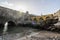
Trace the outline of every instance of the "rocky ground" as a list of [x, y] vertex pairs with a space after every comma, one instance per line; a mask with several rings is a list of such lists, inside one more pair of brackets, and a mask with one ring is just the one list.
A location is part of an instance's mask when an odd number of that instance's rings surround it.
[[[60, 33], [57, 33], [57, 32], [46, 31], [46, 30], [37, 30], [37, 29], [33, 29], [28, 27], [24, 27], [24, 28], [23, 27], [17, 27], [17, 29], [15, 27], [14, 30], [10, 31], [10, 33], [5, 34], [5, 35], [1, 36], [1, 38], [0, 38], [2, 40], [3, 38], [4, 40], [60, 40]], [[16, 30], [14, 31], [14, 30]], [[18, 32], [17, 32], [18, 31]]]
[[3, 35], [3, 39], [6, 40], [60, 40], [60, 34], [55, 32], [44, 31], [40, 31], [38, 32], [32, 33], [28, 35], [26, 33], [26, 35], [18, 33], [14, 34], [11, 34]]
[[49, 31], [45, 30], [40, 30], [28, 27], [15, 27], [10, 30], [5, 34], [1, 36], [0, 35], [0, 40], [3, 40], [1, 39], [6, 40], [60, 40], [60, 33], [56, 32]]
[[36, 32], [34, 36], [34, 34], [32, 35], [26, 36], [22, 38], [18, 39], [18, 40], [22, 39], [20, 40], [60, 40], [60, 34], [47, 31], [41, 31], [37, 33]]

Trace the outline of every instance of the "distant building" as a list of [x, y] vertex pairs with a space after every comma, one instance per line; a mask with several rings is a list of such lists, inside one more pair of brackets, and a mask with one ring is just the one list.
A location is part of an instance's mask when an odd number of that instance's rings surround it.
[[54, 16], [58, 16], [60, 22], [60, 10], [58, 10], [55, 14], [54, 12]]

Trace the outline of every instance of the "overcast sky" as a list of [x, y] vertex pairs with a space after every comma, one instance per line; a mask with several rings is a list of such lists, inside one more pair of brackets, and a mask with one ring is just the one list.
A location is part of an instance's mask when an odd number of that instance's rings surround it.
[[0, 0], [0, 5], [6, 7], [13, 9], [18, 10], [20, 11], [22, 7], [23, 10], [29, 11], [30, 14], [40, 15], [42, 12], [42, 14], [46, 14], [53, 13], [60, 9], [60, 0]]

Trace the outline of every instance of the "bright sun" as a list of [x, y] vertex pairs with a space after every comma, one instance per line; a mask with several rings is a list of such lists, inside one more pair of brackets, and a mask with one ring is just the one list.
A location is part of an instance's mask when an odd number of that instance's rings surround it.
[[26, 6], [21, 5], [16, 7], [15, 8], [15, 9], [21, 11], [21, 12], [25, 12], [29, 10], [28, 9]]

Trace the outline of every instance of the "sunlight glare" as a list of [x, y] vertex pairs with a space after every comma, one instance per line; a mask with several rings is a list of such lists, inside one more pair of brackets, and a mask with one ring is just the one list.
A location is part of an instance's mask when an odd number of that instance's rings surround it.
[[28, 7], [22, 5], [18, 5], [20, 6], [15, 7], [15, 9], [21, 11], [19, 12], [24, 12], [28, 11]]

